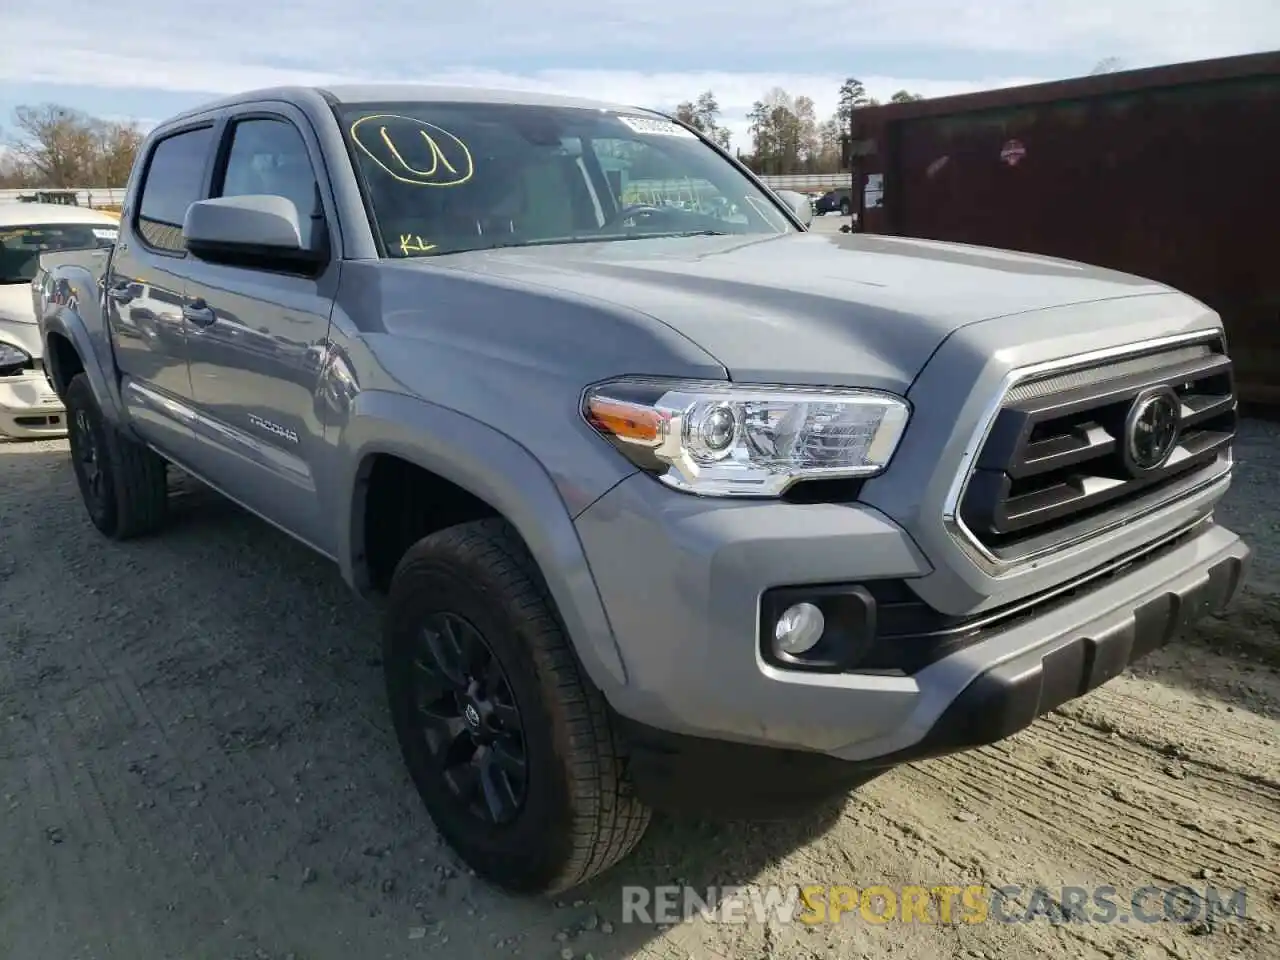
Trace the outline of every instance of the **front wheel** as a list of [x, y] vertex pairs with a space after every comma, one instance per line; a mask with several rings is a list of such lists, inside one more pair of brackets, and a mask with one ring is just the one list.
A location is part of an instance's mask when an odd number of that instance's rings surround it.
[[401, 751], [420, 796], [443, 837], [480, 876], [508, 890], [525, 893], [554, 893], [573, 887], [604, 871], [632, 851], [648, 826], [650, 810], [634, 797], [625, 769], [625, 757], [601, 695], [584, 676], [522, 542], [503, 520], [484, 520], [455, 526], [422, 539], [406, 553], [393, 576], [384, 635], [384, 669], [391, 712]]
[[842, 200], [840, 204], [840, 214], [847, 217], [851, 211], [851, 206], [849, 200]]

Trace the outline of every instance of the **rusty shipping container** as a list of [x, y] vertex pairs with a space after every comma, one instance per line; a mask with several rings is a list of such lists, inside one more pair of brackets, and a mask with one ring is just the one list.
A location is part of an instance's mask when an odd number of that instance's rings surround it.
[[1235, 363], [1242, 401], [1280, 407], [1280, 52], [1101, 75], [859, 111], [856, 133], [861, 228], [867, 232], [971, 243], [1044, 254], [1107, 266], [1169, 284], [1202, 300], [1223, 315]]

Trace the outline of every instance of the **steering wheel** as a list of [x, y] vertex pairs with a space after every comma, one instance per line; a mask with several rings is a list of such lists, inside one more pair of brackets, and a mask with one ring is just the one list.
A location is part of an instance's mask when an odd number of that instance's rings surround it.
[[637, 203], [622, 207], [602, 225], [601, 229], [607, 229], [636, 214], [662, 214], [668, 212], [668, 208], [646, 203]]

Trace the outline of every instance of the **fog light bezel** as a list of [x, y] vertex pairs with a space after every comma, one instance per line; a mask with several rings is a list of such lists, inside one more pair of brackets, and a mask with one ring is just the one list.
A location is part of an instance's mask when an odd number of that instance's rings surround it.
[[[867, 588], [859, 584], [843, 584], [779, 587], [766, 590], [760, 598], [759, 649], [765, 662], [776, 668], [814, 672], [837, 673], [854, 669], [873, 647], [877, 632], [875, 599]], [[787, 610], [800, 603], [809, 603], [817, 607], [824, 619], [825, 629], [817, 644], [802, 654], [794, 655], [776, 649], [774, 643], [776, 624]]]

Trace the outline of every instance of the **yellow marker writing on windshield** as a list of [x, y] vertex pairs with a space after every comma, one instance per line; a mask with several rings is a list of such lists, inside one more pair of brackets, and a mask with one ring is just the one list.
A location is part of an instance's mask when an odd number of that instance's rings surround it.
[[435, 249], [436, 245], [427, 243], [419, 236], [411, 234], [401, 234], [399, 238], [400, 242], [400, 248], [403, 255], [407, 256], [413, 253], [426, 253]]
[[[399, 182], [412, 185], [441, 187], [456, 186], [469, 182], [474, 172], [474, 160], [466, 144], [449, 131], [417, 118], [391, 114], [373, 114], [353, 122], [349, 132], [356, 145], [384, 171]], [[427, 157], [415, 165], [409, 159], [425, 148]]]
[[443, 165], [452, 174], [457, 175], [457, 170], [444, 156], [436, 140], [423, 131], [418, 131], [426, 143], [432, 159], [431, 165], [428, 170], [417, 170], [404, 160], [389, 136], [385, 126], [380, 128], [380, 136], [390, 152], [399, 163], [406, 169], [424, 178], [434, 177], [439, 166]]

